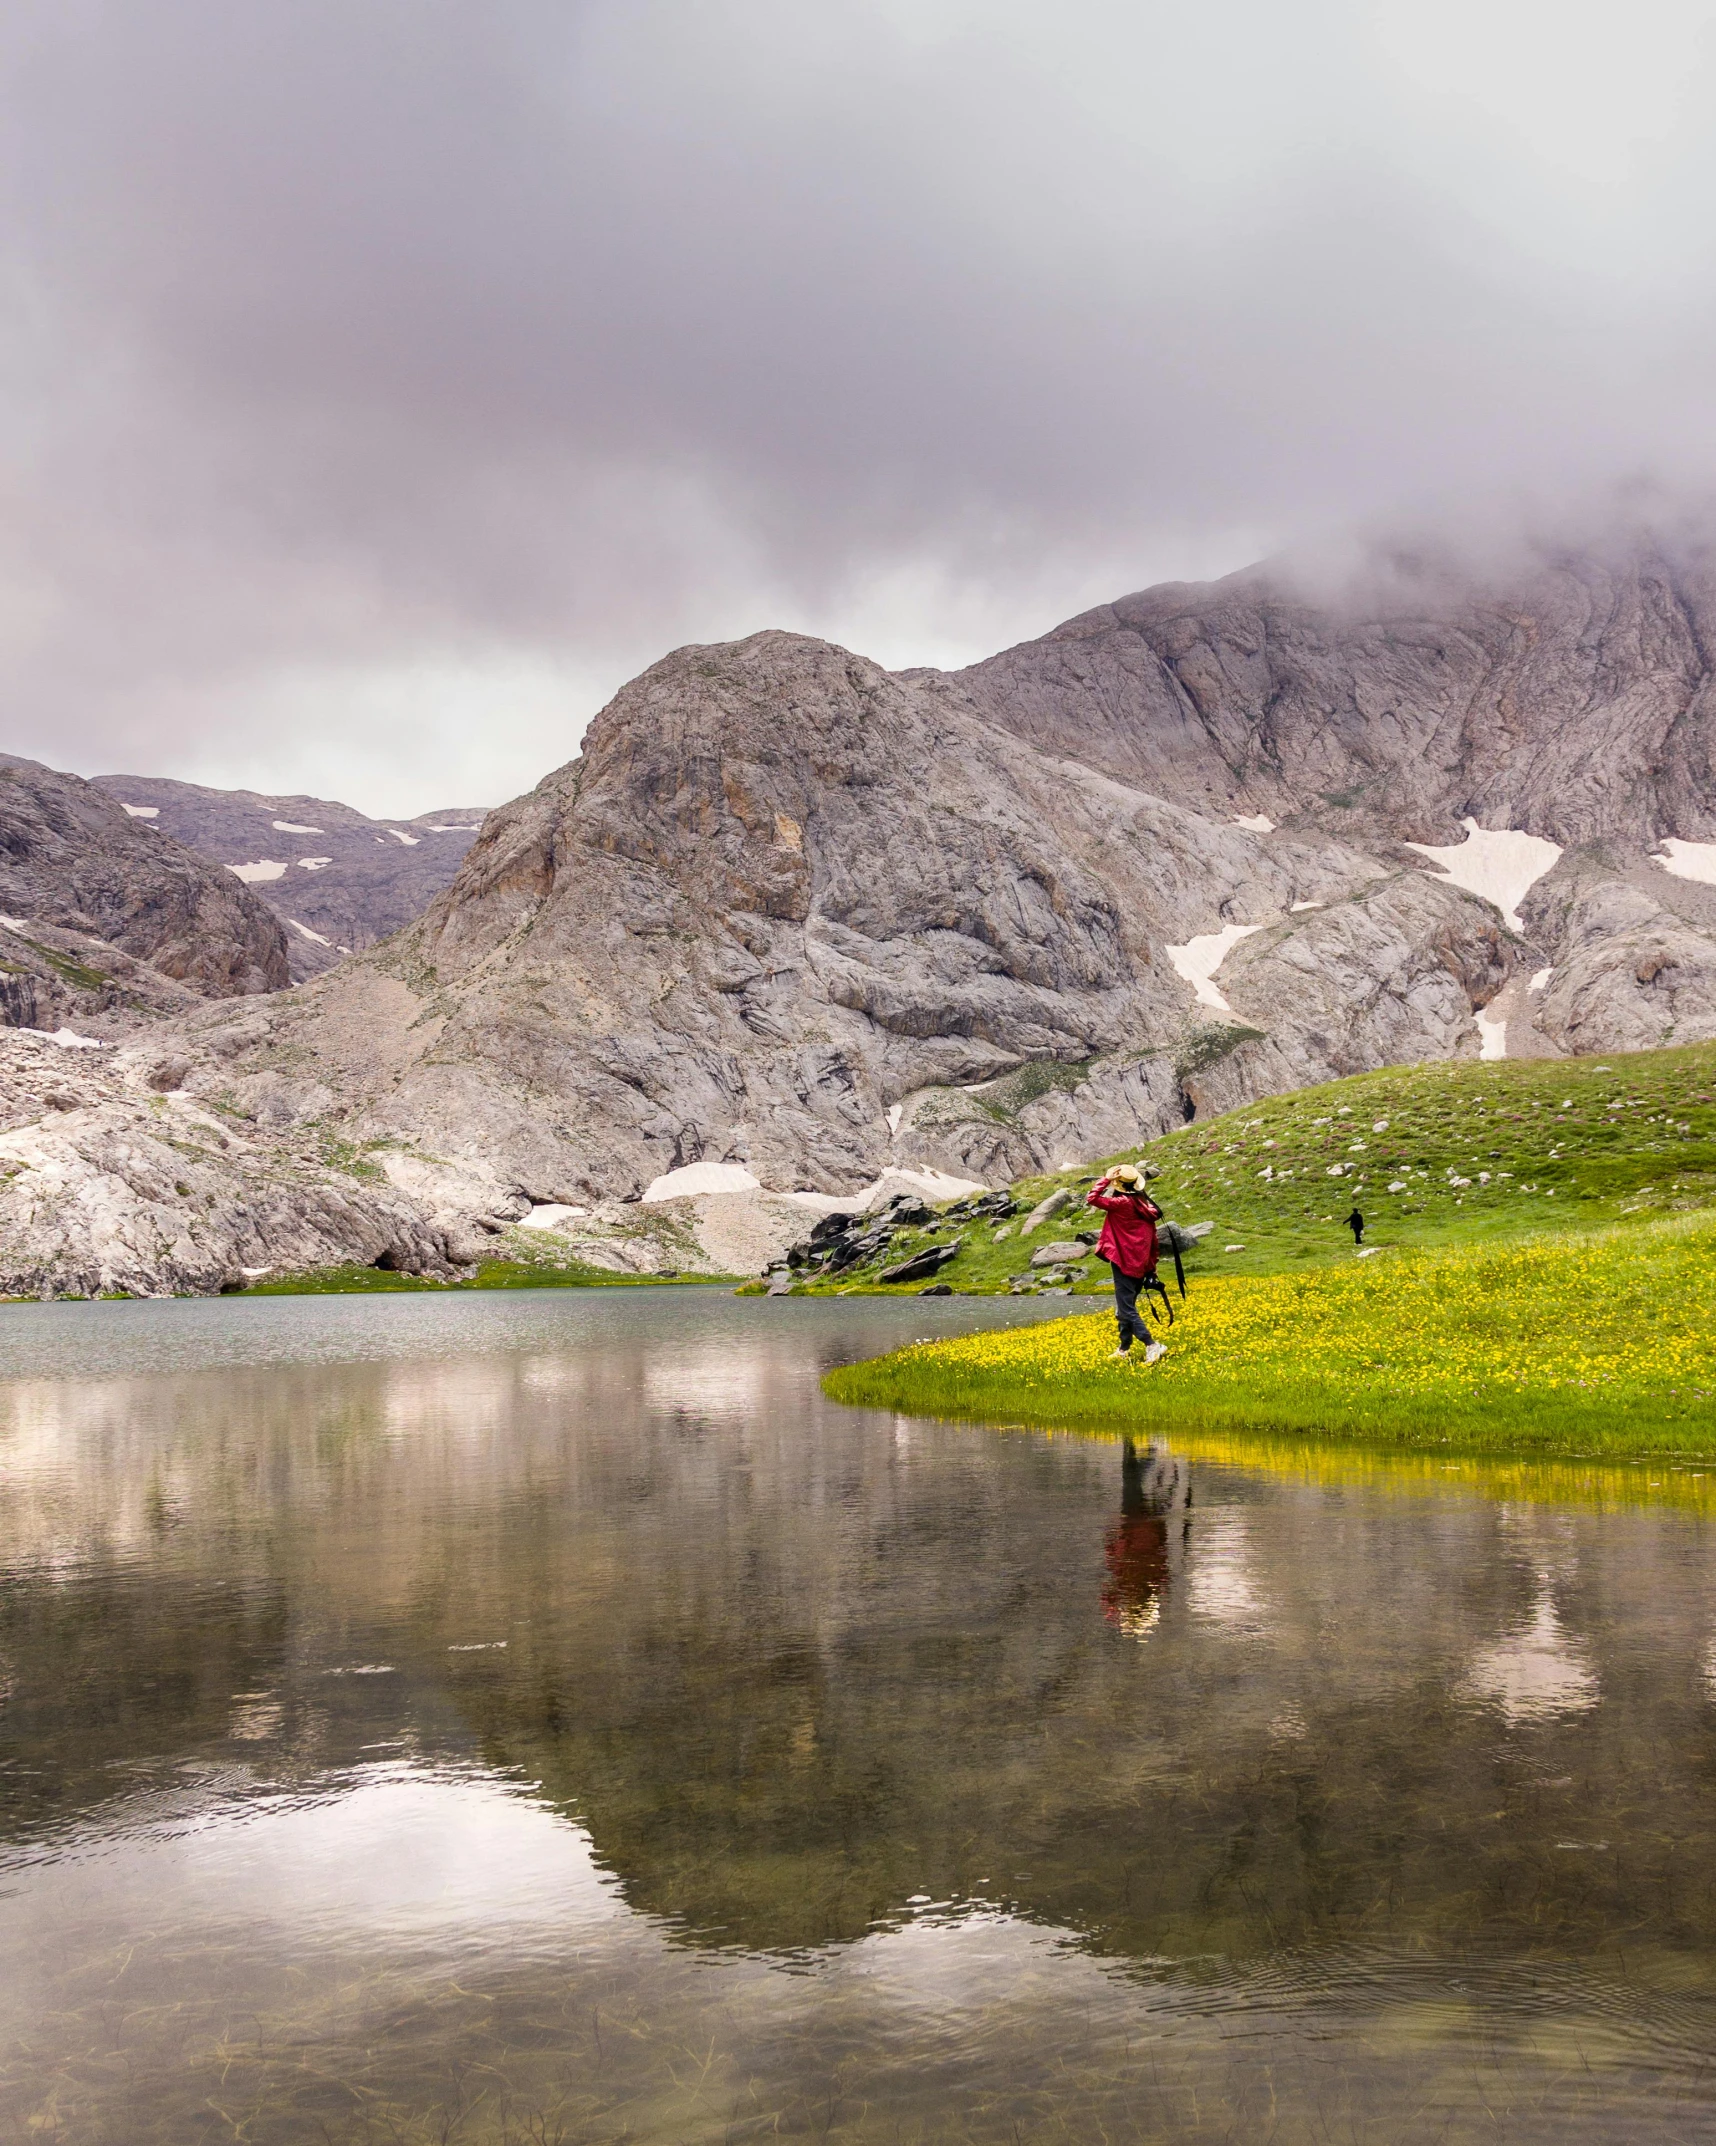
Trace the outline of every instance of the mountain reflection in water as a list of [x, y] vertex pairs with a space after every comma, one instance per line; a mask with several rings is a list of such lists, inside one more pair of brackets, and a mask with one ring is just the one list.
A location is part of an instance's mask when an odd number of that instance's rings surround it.
[[878, 2139], [1679, 2139], [1710, 2125], [1716, 2019], [1716, 1557], [1699, 1512], [1486, 1498], [1471, 1488], [1194, 1461], [1170, 1448], [892, 1420], [832, 1407], [815, 1385], [825, 1363], [996, 1316], [994, 1305], [741, 1301], [703, 1292], [50, 1308], [0, 1332], [0, 1482], [7, 1548], [0, 1604], [0, 2140], [733, 2140], [781, 2130]]

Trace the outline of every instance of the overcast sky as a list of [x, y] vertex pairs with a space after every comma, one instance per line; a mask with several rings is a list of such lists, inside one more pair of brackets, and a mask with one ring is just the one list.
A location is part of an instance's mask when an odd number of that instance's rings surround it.
[[1538, 0], [164, 0], [8, 0], [0, 26], [0, 745], [66, 765], [343, 796], [380, 813], [500, 801], [573, 753], [583, 722], [620, 681], [670, 646], [788, 624], [896, 663], [965, 661], [1151, 579], [1208, 577], [1280, 547], [1423, 517], [1537, 515], [1640, 475], [1699, 490], [1716, 480], [1716, 46], [1707, 5]]

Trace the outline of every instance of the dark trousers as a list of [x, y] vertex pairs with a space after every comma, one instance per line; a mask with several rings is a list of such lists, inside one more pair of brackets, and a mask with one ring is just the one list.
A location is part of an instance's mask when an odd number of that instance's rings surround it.
[[1112, 1270], [1119, 1338], [1119, 1348], [1123, 1351], [1129, 1350], [1135, 1337], [1148, 1346], [1153, 1338], [1137, 1305], [1146, 1277], [1125, 1275], [1117, 1267]]

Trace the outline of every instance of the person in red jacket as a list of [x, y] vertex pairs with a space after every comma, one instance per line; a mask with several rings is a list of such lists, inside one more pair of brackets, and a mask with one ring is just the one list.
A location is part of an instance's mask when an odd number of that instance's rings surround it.
[[1115, 1357], [1127, 1357], [1135, 1338], [1144, 1344], [1144, 1362], [1153, 1363], [1165, 1354], [1165, 1345], [1153, 1338], [1137, 1306], [1141, 1288], [1156, 1269], [1158, 1224], [1162, 1212], [1148, 1197], [1143, 1175], [1134, 1165], [1122, 1164], [1098, 1181], [1087, 1197], [1087, 1204], [1103, 1211], [1105, 1219], [1096, 1254], [1112, 1266], [1119, 1337]]

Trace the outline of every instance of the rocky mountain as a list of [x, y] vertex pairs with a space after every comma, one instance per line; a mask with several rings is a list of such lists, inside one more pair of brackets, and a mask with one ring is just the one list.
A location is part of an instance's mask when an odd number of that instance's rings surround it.
[[1100, 608], [958, 674], [956, 684], [991, 721], [1049, 753], [1075, 758], [1204, 814], [1257, 816], [1358, 839], [1448, 841], [1468, 814], [1488, 827], [1526, 829], [1568, 847], [1608, 841], [1642, 854], [1666, 835], [1716, 838], [1712, 774], [1716, 703], [1709, 652], [1716, 647], [1716, 561], [1644, 545], [1609, 560], [1588, 554], [1542, 559], [1510, 589], [1487, 589], [1413, 560], [1374, 560], [1368, 579], [1335, 604], [1310, 602], [1282, 574], [1257, 567], [1210, 586], [1164, 585]]
[[[330, 1139], [414, 1206], [440, 1259], [524, 1218], [616, 1243], [642, 1196], [766, 1187], [774, 1232], [792, 1226], [791, 1195], [850, 1201], [888, 1169], [931, 1168], [983, 1183], [1112, 1151], [1199, 1114], [1342, 1073], [1436, 1057], [1617, 1050], [1716, 1035], [1716, 785], [1711, 760], [1716, 570], [1699, 555], [1638, 543], [1612, 557], [1543, 557], [1501, 589], [1390, 563], [1365, 593], [1315, 600], [1278, 572], [1145, 592], [958, 674], [889, 672], [832, 645], [781, 632], [672, 654], [624, 688], [590, 726], [581, 755], [488, 819], [449, 886], [406, 929], [291, 994], [178, 1016], [172, 1028], [182, 1091], [325, 1159]], [[666, 1234], [631, 1263], [715, 1264], [695, 1201]]]
[[301, 981], [413, 921], [449, 883], [485, 816], [483, 808], [450, 808], [404, 820], [374, 820], [342, 803], [308, 796], [277, 797], [156, 778], [115, 775], [96, 778], [96, 786], [117, 800], [138, 823], [169, 835], [248, 883], [286, 924], [292, 977]]
[[11, 1025], [52, 1030], [69, 1022], [101, 1033], [134, 1024], [139, 1016], [170, 1015], [207, 998], [228, 998], [277, 991], [289, 981], [284, 935], [277, 919], [246, 887], [172, 839], [147, 833], [101, 790], [81, 779], [14, 756], [0, 756], [0, 1020]]
[[107, 1047], [11, 1029], [0, 1040], [0, 1287], [7, 1295], [210, 1294], [237, 1288], [278, 1268], [295, 1270], [353, 1260], [447, 1278], [474, 1250], [431, 1226], [415, 1200], [389, 1187], [375, 1169], [357, 1170], [336, 1136], [261, 1112], [235, 1111], [216, 1087], [197, 1097], [180, 1087], [190, 1065], [147, 1036]]

